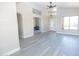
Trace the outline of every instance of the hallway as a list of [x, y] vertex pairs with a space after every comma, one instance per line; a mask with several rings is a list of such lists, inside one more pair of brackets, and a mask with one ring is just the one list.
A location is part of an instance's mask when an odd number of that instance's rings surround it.
[[79, 51], [78, 53], [79, 49], [78, 46], [79, 48], [79, 42], [78, 44], [79, 40], [79, 37], [77, 36], [66, 35], [58, 34], [54, 32], [47, 32], [45, 33], [41, 33], [32, 37], [24, 39], [20, 39], [20, 42], [21, 50], [11, 55], [14, 56], [76, 56], [74, 55], [78, 56], [77, 55], [79, 56]]

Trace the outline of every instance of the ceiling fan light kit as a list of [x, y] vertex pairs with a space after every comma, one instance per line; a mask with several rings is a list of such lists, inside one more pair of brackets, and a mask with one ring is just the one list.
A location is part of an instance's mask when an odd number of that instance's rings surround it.
[[55, 11], [57, 10], [54, 10], [56, 6], [56, 4], [51, 2], [50, 3], [48, 7], [48, 13], [49, 17], [53, 17], [53, 13], [57, 12]]
[[55, 3], [50, 2], [50, 6], [49, 4], [48, 8], [52, 8], [56, 7]]

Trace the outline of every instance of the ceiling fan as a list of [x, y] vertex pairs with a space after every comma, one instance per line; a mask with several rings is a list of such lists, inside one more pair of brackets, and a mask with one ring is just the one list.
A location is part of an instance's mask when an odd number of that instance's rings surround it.
[[50, 1], [50, 5], [46, 7], [51, 8], [57, 7], [56, 6], [56, 4], [51, 2]]

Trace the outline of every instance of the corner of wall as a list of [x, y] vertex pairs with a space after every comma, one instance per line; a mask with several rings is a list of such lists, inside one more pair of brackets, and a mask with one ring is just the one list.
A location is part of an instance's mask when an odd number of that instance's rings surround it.
[[31, 37], [35, 34], [32, 33], [32, 34], [24, 36], [20, 37], [22, 38], [26, 38]]

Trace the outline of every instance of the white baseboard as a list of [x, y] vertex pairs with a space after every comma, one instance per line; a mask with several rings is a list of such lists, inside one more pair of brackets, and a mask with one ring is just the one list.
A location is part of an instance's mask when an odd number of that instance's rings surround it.
[[79, 37], [79, 34], [74, 33], [70, 33], [62, 32], [55, 32], [58, 33], [62, 34], [73, 35], [78, 35]]
[[31, 35], [23, 36], [22, 37], [22, 38], [26, 38], [34, 36], [33, 35], [32, 33]]
[[8, 56], [20, 50], [20, 48], [15, 48], [17, 49], [14, 49], [8, 52], [2, 54], [2, 56]]

